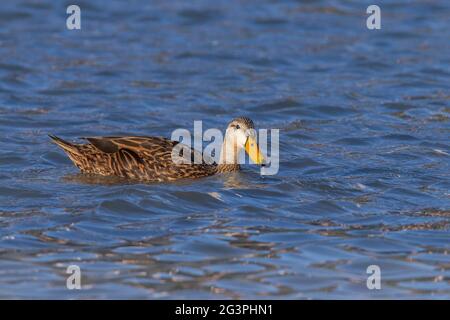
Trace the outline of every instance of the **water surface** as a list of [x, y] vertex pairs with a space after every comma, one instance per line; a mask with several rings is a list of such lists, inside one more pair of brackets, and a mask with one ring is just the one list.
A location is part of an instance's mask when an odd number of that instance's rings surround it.
[[[382, 1], [382, 30], [370, 31], [365, 25], [367, 1], [128, 1], [75, 1], [82, 9], [82, 31], [68, 31], [65, 26], [67, 1], [2, 1], [0, 12], [0, 298], [165, 298], [286, 298], [290, 299], [373, 298], [450, 298], [450, 134], [450, 3], [443, 1]], [[255, 167], [246, 167], [244, 172], [176, 183], [148, 184], [82, 175], [47, 137], [48, 132], [69, 139], [93, 135], [170, 135], [175, 128], [193, 129], [193, 120], [203, 120], [204, 128], [225, 128], [227, 121], [238, 115], [250, 116], [259, 128], [280, 128], [280, 173], [262, 178]], [[82, 290], [66, 290], [66, 267], [76, 263], [82, 270]], [[382, 270], [382, 290], [368, 290], [366, 268], [374, 263]]]

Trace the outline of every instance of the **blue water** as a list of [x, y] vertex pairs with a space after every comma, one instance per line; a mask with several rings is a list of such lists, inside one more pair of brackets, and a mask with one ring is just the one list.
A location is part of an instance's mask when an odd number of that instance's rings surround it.
[[[126, 1], [75, 1], [81, 8], [82, 30], [66, 30], [66, 7], [74, 1], [0, 1], [0, 298], [163, 298], [285, 298], [289, 299], [380, 298], [450, 298], [450, 125], [450, 1], [382, 1], [382, 30], [366, 29], [367, 1]], [[250, 116], [259, 128], [280, 128], [280, 171], [276, 176], [261, 177], [253, 166], [238, 173], [176, 183], [149, 184], [83, 176], [47, 137], [48, 132], [70, 140], [91, 135], [160, 135], [169, 137], [175, 128], [193, 129], [193, 120], [203, 120], [204, 128], [224, 128], [229, 120], [238, 115]], [[77, 264], [81, 269], [81, 290], [66, 289], [66, 267]], [[367, 290], [367, 266], [380, 266], [382, 290]]]

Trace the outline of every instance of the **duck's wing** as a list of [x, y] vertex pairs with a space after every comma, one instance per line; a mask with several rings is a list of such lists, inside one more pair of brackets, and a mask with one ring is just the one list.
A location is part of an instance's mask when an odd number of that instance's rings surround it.
[[110, 154], [119, 152], [122, 150], [129, 150], [138, 153], [153, 153], [156, 151], [171, 151], [172, 149], [178, 142], [170, 140], [165, 138], [159, 137], [140, 137], [130, 136], [128, 137], [83, 137], [89, 142], [100, 151], [106, 153]]
[[[117, 170], [132, 176], [147, 175], [150, 180], [169, 180], [187, 177], [199, 177], [213, 174], [215, 171], [215, 166], [203, 163], [199, 164], [194, 164], [195, 159], [202, 159], [201, 153], [178, 142], [161, 137], [141, 137], [132, 136], [128, 137], [84, 137], [98, 152], [107, 154], [112, 158], [114, 163], [110, 162]], [[191, 163], [178, 163], [173, 160], [173, 150], [182, 150], [186, 154], [185, 159], [190, 157]], [[174, 149], [175, 146], [181, 147], [178, 149]]]
[[146, 137], [130, 136], [128, 137], [87, 137], [83, 138], [91, 143], [98, 151], [110, 154], [127, 152], [138, 158], [137, 160], [143, 161], [148, 158], [154, 159], [156, 161], [168, 161], [168, 157], [172, 160], [172, 150], [178, 145], [183, 147], [189, 152], [191, 157], [197, 156], [201, 157], [201, 153], [182, 144], [177, 141], [173, 141], [162, 137]]

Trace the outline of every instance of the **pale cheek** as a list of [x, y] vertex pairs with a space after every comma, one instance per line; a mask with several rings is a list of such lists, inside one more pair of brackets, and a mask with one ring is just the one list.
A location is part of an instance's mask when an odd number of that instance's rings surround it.
[[238, 136], [238, 142], [241, 147], [244, 147], [247, 139], [247, 137], [244, 133], [240, 133]]

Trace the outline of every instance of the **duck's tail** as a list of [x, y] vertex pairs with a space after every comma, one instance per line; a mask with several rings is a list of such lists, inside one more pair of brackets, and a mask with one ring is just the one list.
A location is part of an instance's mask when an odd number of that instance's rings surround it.
[[64, 140], [54, 135], [49, 134], [48, 136], [51, 138], [53, 142], [62, 148], [62, 149], [70, 154], [80, 155], [79, 150], [76, 145], [75, 145]]

